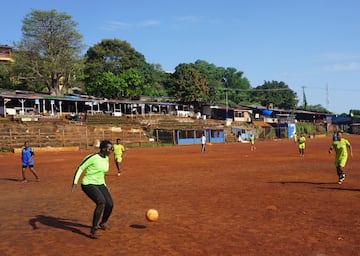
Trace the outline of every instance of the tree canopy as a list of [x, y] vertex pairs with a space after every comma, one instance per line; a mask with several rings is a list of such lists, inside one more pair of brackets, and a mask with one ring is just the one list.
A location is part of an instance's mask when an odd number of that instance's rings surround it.
[[296, 93], [289, 88], [288, 85], [283, 82], [273, 81], [265, 81], [263, 85], [256, 87], [253, 91], [253, 102], [259, 102], [263, 106], [269, 106], [271, 103], [275, 107], [279, 108], [288, 109], [292, 109], [296, 108], [297, 104], [297, 98]]
[[135, 50], [128, 42], [117, 39], [104, 39], [99, 43], [89, 48], [85, 56], [85, 62], [84, 77], [86, 92], [98, 96], [114, 98], [123, 97], [132, 97], [141, 95], [149, 89], [153, 83], [153, 67], [146, 62], [144, 56]]
[[65, 13], [59, 13], [55, 10], [46, 11], [38, 10], [34, 10], [24, 18], [22, 28], [22, 39], [16, 46], [15, 57], [16, 61], [14, 70], [16, 75], [22, 78], [20, 80], [26, 81], [26, 86], [31, 89], [35, 88], [42, 91], [46, 90], [53, 95], [62, 95], [71, 84], [75, 81], [79, 65], [79, 54], [82, 48], [82, 36], [76, 29], [77, 23], [73, 21], [71, 16]]
[[175, 71], [172, 76], [173, 80], [174, 78], [175, 97], [182, 102], [194, 104], [196, 106], [198, 106], [205, 102], [206, 97], [207, 99], [208, 90], [207, 81], [199, 71], [194, 64], [181, 64], [176, 67]]

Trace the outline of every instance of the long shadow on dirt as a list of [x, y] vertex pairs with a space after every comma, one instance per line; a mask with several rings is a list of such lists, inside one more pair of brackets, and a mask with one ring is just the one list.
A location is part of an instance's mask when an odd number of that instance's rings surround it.
[[303, 181], [278, 181], [276, 182], [267, 182], [269, 183], [286, 184], [301, 184], [318, 185], [323, 185], [338, 184], [337, 182], [319, 182]]
[[343, 187], [336, 187], [338, 188], [330, 187], [320, 187], [320, 189], [336, 190], [347, 191], [349, 191], [360, 192], [360, 189], [349, 188]]
[[57, 217], [41, 215], [37, 215], [36, 217], [29, 220], [29, 224], [31, 225], [34, 230], [39, 229], [39, 228], [37, 224], [40, 223], [40, 224], [52, 227], [69, 231], [88, 237], [88, 234], [85, 233], [78, 228], [90, 228], [90, 226], [77, 223], [70, 219], [57, 218]]

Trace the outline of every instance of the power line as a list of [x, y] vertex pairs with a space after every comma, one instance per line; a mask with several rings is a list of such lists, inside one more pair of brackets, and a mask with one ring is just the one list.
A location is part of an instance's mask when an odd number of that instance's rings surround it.
[[228, 90], [235, 91], [252, 92], [256, 92], [273, 91], [281, 91], [292, 90], [289, 88], [276, 88], [260, 89], [254, 89], [256, 88], [250, 89], [244, 89], [228, 88], [219, 88], [219, 90]]
[[[354, 89], [356, 88], [352, 89], [354, 88], [336, 88], [328, 87], [327, 85], [328, 89], [331, 89], [333, 91], [342, 91], [347, 92], [345, 91], [352, 92], [359, 92], [360, 90], [360, 85], [358, 90], [358, 88]], [[310, 87], [308, 86], [305, 88], [312, 89], [324, 90], [324, 88], [322, 87]]]

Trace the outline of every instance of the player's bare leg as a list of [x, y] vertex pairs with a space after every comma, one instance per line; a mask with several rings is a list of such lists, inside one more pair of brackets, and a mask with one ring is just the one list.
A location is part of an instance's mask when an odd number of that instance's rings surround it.
[[337, 172], [339, 179], [338, 184], [341, 184], [345, 179], [345, 173], [342, 167], [340, 166], [337, 167]]
[[26, 175], [25, 177], [25, 172], [26, 168], [22, 168], [22, 175], [23, 179], [22, 182], [27, 182]]
[[120, 176], [121, 174], [120, 167], [120, 163], [117, 161], [115, 161], [116, 166], [118, 173], [117, 175]]
[[40, 181], [40, 180], [33, 167], [31, 167], [29, 168], [32, 173], [36, 179], [36, 181]]

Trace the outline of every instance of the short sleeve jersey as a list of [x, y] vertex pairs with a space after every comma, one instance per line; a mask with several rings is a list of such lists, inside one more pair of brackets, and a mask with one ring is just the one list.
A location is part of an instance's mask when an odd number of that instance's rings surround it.
[[33, 155], [33, 151], [31, 147], [26, 147], [28, 148], [23, 147], [22, 150], [22, 164], [23, 166], [34, 165], [34, 161], [32, 157]]
[[125, 150], [125, 147], [123, 145], [119, 144], [115, 144], [113, 145], [114, 151], [114, 155], [118, 156], [122, 156], [122, 154]]
[[307, 139], [303, 136], [301, 136], [298, 140], [299, 145], [300, 144], [304, 144], [306, 140]]
[[350, 142], [346, 139], [342, 138], [341, 140], [334, 141], [331, 146], [331, 148], [335, 150], [336, 154], [335, 159], [338, 160], [342, 159], [347, 158], [348, 154], [347, 150], [347, 146], [350, 146]]
[[250, 138], [250, 143], [253, 144], [255, 143], [255, 139], [254, 135], [251, 135]]
[[305, 147], [306, 138], [303, 136], [301, 136], [298, 140], [298, 145], [300, 149], [304, 149]]
[[92, 154], [85, 157], [81, 164], [77, 167], [74, 177], [73, 184], [77, 184], [83, 171], [87, 170], [86, 171], [82, 179], [81, 184], [86, 185], [92, 184], [93, 185], [101, 185], [105, 184], [105, 174], [108, 172], [109, 168], [109, 160], [108, 156], [104, 157], [100, 156], [97, 152], [96, 154]]
[[203, 135], [201, 138], [201, 143], [204, 144], [206, 143], [206, 137]]

